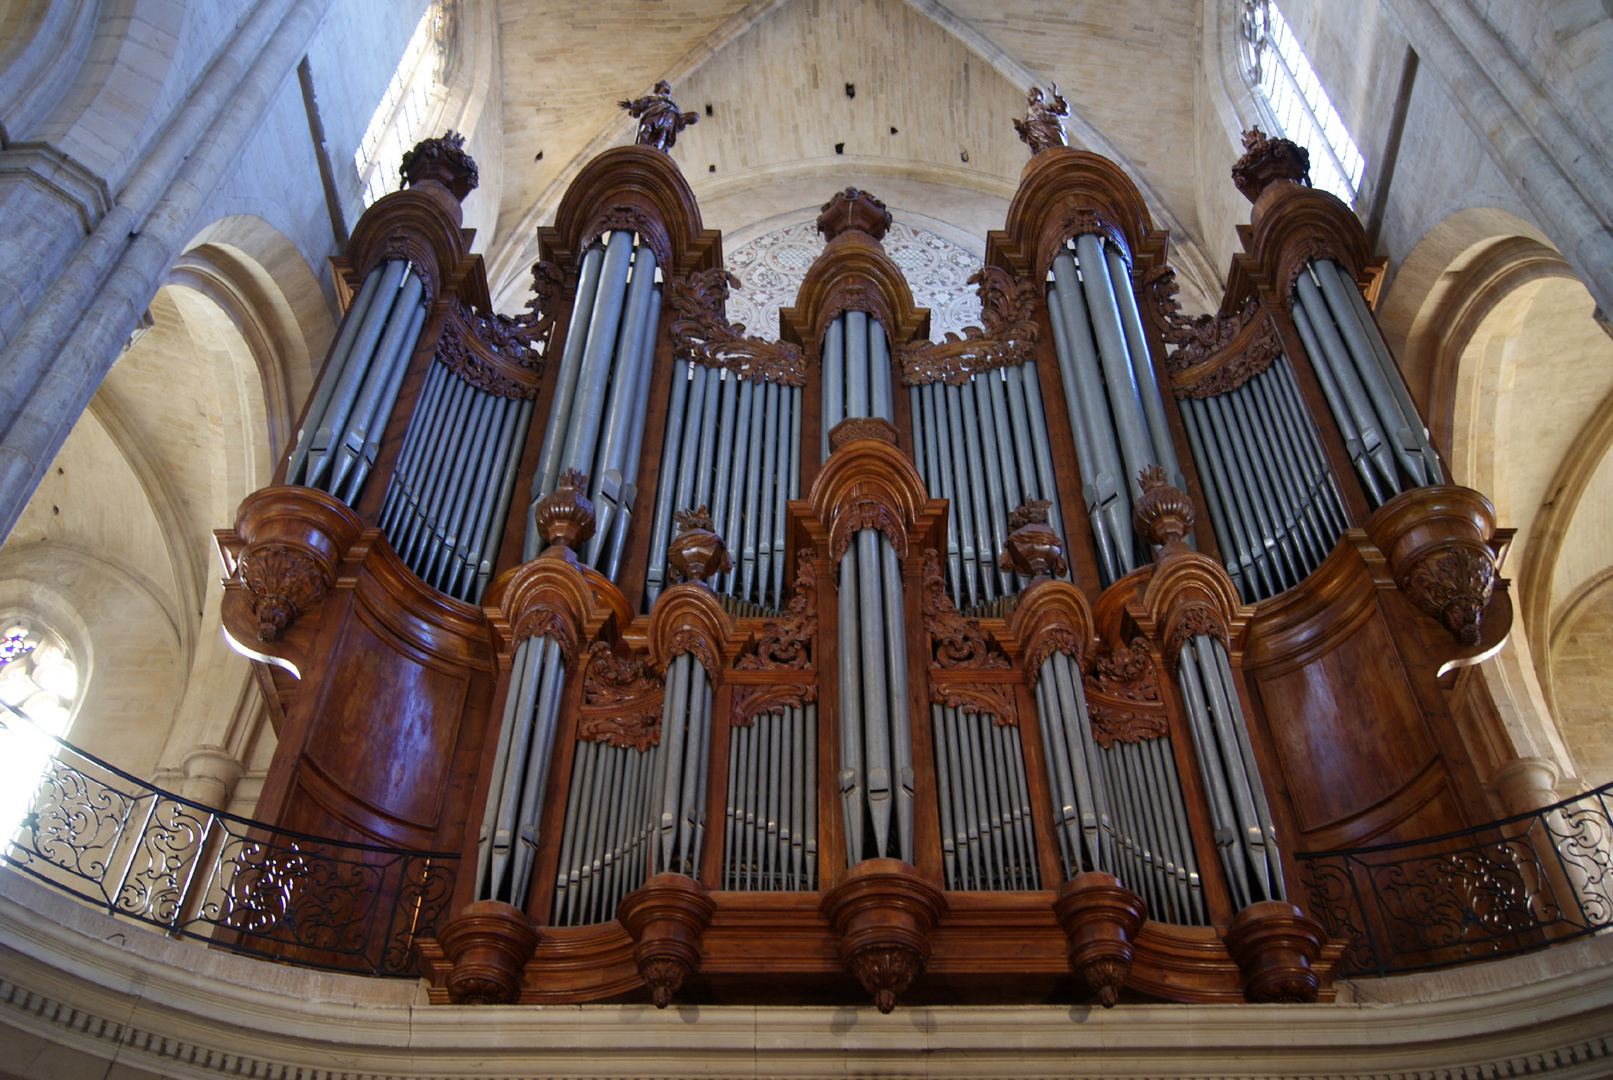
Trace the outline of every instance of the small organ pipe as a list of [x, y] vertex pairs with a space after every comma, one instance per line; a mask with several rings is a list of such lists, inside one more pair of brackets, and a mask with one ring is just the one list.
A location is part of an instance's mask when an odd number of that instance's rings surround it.
[[772, 554], [772, 524], [773, 502], [771, 488], [776, 478], [779, 446], [779, 383], [767, 382], [765, 394], [763, 460], [758, 477], [758, 495], [754, 544], [755, 592], [751, 591], [751, 577], [752, 561], [747, 558], [743, 597], [749, 600], [753, 595], [757, 602], [765, 602], [766, 587], [770, 577]]
[[844, 321], [845, 347], [844, 351], [846, 376], [845, 417], [870, 416], [869, 376], [867, 326], [868, 316], [860, 311], [847, 311], [841, 317]]
[[[977, 604], [979, 597], [978, 552], [975, 527], [976, 518], [969, 461], [971, 457], [965, 437], [961, 412], [961, 393], [956, 386], [944, 385], [937, 390], [938, 413], [945, 413], [949, 453], [952, 463], [952, 479], [957, 502], [949, 518], [957, 522], [964, 581], [970, 606]], [[958, 594], [961, 603], [965, 589], [960, 587]]]

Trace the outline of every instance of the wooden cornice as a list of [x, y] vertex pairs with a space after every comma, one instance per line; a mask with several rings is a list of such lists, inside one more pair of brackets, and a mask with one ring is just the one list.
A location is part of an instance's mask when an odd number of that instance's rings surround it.
[[355, 293], [371, 269], [386, 259], [407, 259], [421, 277], [427, 298], [436, 306], [455, 294], [484, 311], [493, 309], [480, 256], [468, 252], [474, 231], [461, 228], [462, 207], [445, 188], [432, 182], [385, 195], [366, 210], [351, 233], [345, 255], [332, 260], [336, 279], [349, 295]]
[[621, 229], [638, 232], [654, 251], [665, 276], [682, 276], [697, 270], [721, 267], [721, 232], [705, 229], [695, 197], [670, 155], [650, 147], [633, 145], [608, 149], [584, 166], [560, 200], [554, 225], [539, 228], [540, 258], [555, 263], [564, 273], [575, 273], [588, 246], [604, 232]]
[[1034, 155], [1024, 170], [1003, 230], [988, 232], [985, 263], [1002, 267], [1022, 279], [1043, 280], [1058, 249], [1068, 238], [1082, 232], [1100, 231], [1119, 242], [1130, 258], [1134, 275], [1165, 264], [1170, 234], [1155, 228], [1139, 189], [1117, 164], [1099, 155], [1068, 147], [1053, 147]]
[[780, 338], [803, 347], [811, 361], [817, 358], [823, 336], [833, 319], [846, 311], [864, 311], [884, 325], [892, 353], [905, 344], [929, 336], [929, 309], [915, 307], [910, 287], [902, 273], [877, 240], [858, 230], [847, 230], [831, 240], [806, 273], [793, 306], [779, 309]]
[[1240, 230], [1246, 251], [1234, 256], [1221, 314], [1230, 315], [1256, 294], [1263, 296], [1268, 306], [1275, 304], [1289, 310], [1295, 280], [1313, 258], [1332, 258], [1363, 288], [1372, 281], [1374, 264], [1363, 225], [1347, 205], [1332, 194], [1289, 181], [1272, 182], [1254, 203], [1250, 227]]
[[484, 601], [484, 609], [498, 640], [500, 651], [509, 651], [525, 636], [548, 636], [555, 640], [569, 664], [577, 661], [609, 622], [620, 632], [632, 621], [632, 609], [618, 588], [596, 570], [579, 564], [568, 548], [555, 544], [538, 557], [512, 569], [494, 581]]

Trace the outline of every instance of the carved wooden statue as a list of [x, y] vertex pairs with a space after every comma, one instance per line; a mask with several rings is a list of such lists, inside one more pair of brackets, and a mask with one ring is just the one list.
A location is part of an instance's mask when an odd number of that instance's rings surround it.
[[1021, 140], [1031, 147], [1033, 155], [1053, 146], [1066, 146], [1067, 142], [1062, 118], [1069, 115], [1068, 104], [1057, 89], [1056, 83], [1051, 83], [1048, 97], [1040, 87], [1032, 86], [1027, 93], [1027, 115], [1023, 120], [1015, 118], [1014, 125]]
[[698, 122], [698, 115], [693, 112], [680, 112], [670, 95], [670, 85], [665, 79], [657, 82], [650, 94], [631, 101], [623, 100], [617, 104], [639, 122], [636, 142], [668, 153], [674, 145], [678, 132]]

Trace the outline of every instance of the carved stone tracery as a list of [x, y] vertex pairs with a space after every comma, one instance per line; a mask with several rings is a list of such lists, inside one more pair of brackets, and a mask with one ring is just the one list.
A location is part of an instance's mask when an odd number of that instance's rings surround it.
[[744, 336], [745, 326], [728, 322], [724, 313], [729, 289], [740, 284], [738, 279], [723, 268], [712, 268], [667, 281], [663, 296], [676, 315], [671, 330], [676, 357], [709, 367], [729, 370], [741, 377], [770, 381], [790, 386], [804, 386], [806, 366], [805, 352], [797, 345], [786, 342], [767, 342], [758, 338]]
[[938, 381], [953, 385], [964, 385], [973, 374], [1035, 359], [1039, 331], [1034, 315], [1038, 298], [1034, 282], [1017, 279], [1003, 269], [988, 265], [973, 273], [967, 281], [976, 286], [981, 299], [982, 327], [965, 327], [961, 336], [948, 332], [943, 342], [915, 342], [900, 347], [898, 357], [903, 385], [912, 386]]

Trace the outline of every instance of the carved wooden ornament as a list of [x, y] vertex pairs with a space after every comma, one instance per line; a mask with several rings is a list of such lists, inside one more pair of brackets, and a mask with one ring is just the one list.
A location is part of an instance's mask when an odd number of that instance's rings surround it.
[[621, 748], [630, 747], [641, 752], [659, 743], [664, 699], [664, 683], [648, 669], [643, 661], [622, 652], [610, 642], [599, 641], [590, 646], [584, 680], [583, 702], [579, 711], [577, 738]]
[[1179, 347], [1166, 358], [1176, 398], [1204, 399], [1231, 391], [1267, 369], [1282, 352], [1280, 337], [1257, 298], [1249, 298], [1233, 315], [1184, 316], [1175, 297], [1178, 290], [1174, 270], [1166, 266], [1146, 273], [1143, 287], [1151, 294], [1162, 323], [1162, 336], [1166, 342]]
[[[831, 455], [815, 479], [807, 499], [816, 518], [829, 526], [830, 556], [837, 564], [858, 531], [874, 528], [886, 534], [900, 558], [907, 558], [909, 533], [933, 510], [922, 480], [911, 460], [896, 447], [877, 440], [865, 439], [852, 442]], [[941, 504], [937, 499], [934, 509], [938, 514]]]
[[705, 505], [693, 510], [681, 510], [674, 513], [679, 532], [667, 549], [668, 566], [683, 580], [704, 584], [713, 575], [731, 570], [733, 565], [722, 537], [714, 531], [711, 518]]
[[810, 670], [813, 666], [814, 646], [818, 628], [816, 571], [811, 548], [797, 552], [797, 571], [790, 601], [779, 619], [767, 621], [754, 653], [740, 657], [735, 666], [740, 669], [751, 670], [785, 669]]
[[806, 357], [800, 346], [787, 342], [770, 342], [744, 335], [745, 325], [728, 323], [724, 310], [730, 288], [740, 284], [739, 279], [723, 268], [712, 268], [665, 282], [664, 300], [676, 315], [671, 327], [674, 355], [683, 360], [733, 372], [737, 376], [801, 387], [805, 383]]
[[1169, 720], [1161, 693], [1159, 672], [1146, 639], [1138, 637], [1127, 647], [1096, 656], [1091, 674], [1084, 678], [1084, 689], [1094, 740], [1107, 750], [1116, 742], [1135, 743], [1169, 734]]
[[1093, 620], [1090, 604], [1083, 592], [1071, 582], [1046, 579], [1031, 585], [1021, 593], [1018, 601], [1007, 617], [1009, 633], [1020, 642], [1023, 651], [1021, 669], [1033, 685], [1039, 677], [1042, 665], [1055, 651], [1070, 656], [1078, 669], [1085, 669], [1092, 650]]
[[1035, 317], [1038, 294], [1033, 282], [1015, 278], [999, 267], [986, 266], [972, 274], [968, 281], [976, 286], [981, 300], [983, 327], [966, 326], [961, 335], [949, 332], [943, 342], [918, 341], [901, 346], [897, 351], [903, 385], [911, 386], [940, 381], [952, 385], [964, 385], [973, 374], [1034, 360], [1040, 332]]
[[437, 360], [471, 386], [499, 397], [532, 399], [536, 397], [543, 372], [543, 357], [532, 348], [533, 337], [524, 323], [506, 316], [481, 312], [457, 299], [444, 319], [435, 354]]
[[277, 640], [298, 615], [316, 605], [329, 592], [331, 576], [307, 548], [282, 544], [264, 544], [248, 548], [238, 559], [238, 575], [250, 597], [253, 611], [258, 620], [257, 635], [259, 641], [268, 642]]

